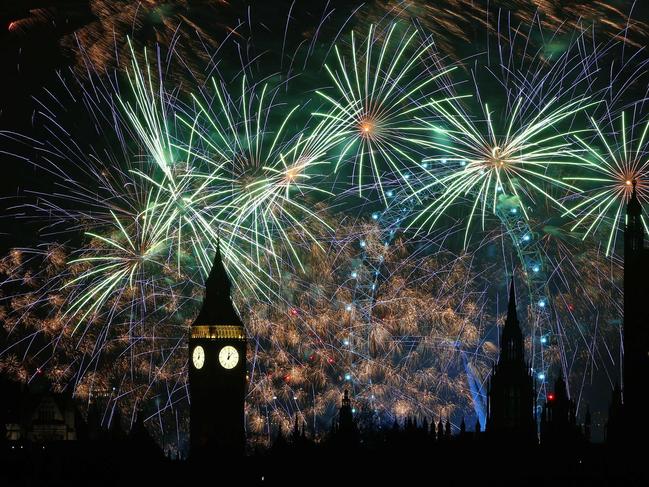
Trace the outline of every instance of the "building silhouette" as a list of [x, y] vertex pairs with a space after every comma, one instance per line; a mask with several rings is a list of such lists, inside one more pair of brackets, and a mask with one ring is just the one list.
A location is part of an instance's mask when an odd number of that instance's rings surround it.
[[569, 398], [568, 391], [566, 383], [560, 374], [554, 385], [554, 391], [548, 394], [542, 412], [540, 422], [540, 441], [542, 445], [558, 446], [564, 448], [577, 443], [583, 441], [584, 434], [577, 422], [577, 412], [575, 402]]
[[488, 436], [494, 439], [524, 444], [537, 442], [537, 431], [534, 410], [535, 397], [534, 382], [529, 364], [525, 360], [523, 337], [517, 314], [516, 298], [513, 278], [511, 280], [507, 315], [501, 336], [501, 347], [499, 359], [492, 371], [488, 389], [488, 406], [486, 430]]
[[0, 428], [4, 429], [1, 439], [11, 441], [45, 442], [60, 441], [73, 441], [78, 439], [78, 426], [83, 422], [70, 395], [52, 392], [46, 387], [37, 385], [29, 387], [24, 384], [15, 383], [2, 379], [0, 383]]
[[349, 395], [349, 391], [345, 389], [342, 396], [341, 405], [337, 417], [334, 421], [331, 429], [330, 440], [334, 447], [348, 448], [352, 448], [357, 446], [359, 439], [359, 430], [354, 417], [354, 410]]
[[[453, 425], [449, 416], [395, 418], [390, 427], [363, 428], [349, 391], [345, 390], [330, 434], [319, 438], [307, 430], [300, 412], [295, 413], [292, 431], [279, 432], [272, 448], [239, 458], [231, 457], [245, 452], [244, 407], [246, 382], [245, 337], [242, 323], [232, 305], [229, 280], [218, 248], [214, 263], [207, 282], [203, 306], [192, 327], [189, 341], [191, 418], [191, 462], [175, 461], [163, 457], [144, 427], [145, 415], [139, 411], [128, 433], [121, 431], [119, 409], [113, 406], [109, 424], [95, 402], [91, 403], [84, 428], [77, 427], [77, 441], [51, 441], [47, 445], [48, 456], [35, 457], [44, 445], [7, 442], [4, 452], [10, 466], [5, 472], [21, 471], [34, 472], [32, 484], [43, 484], [57, 474], [55, 485], [81, 485], [97, 469], [119, 473], [100, 478], [107, 485], [118, 483], [163, 483], [171, 485], [201, 481], [214, 474], [216, 462], [221, 483], [282, 485], [317, 473], [319, 483], [340, 481], [340, 470], [330, 465], [343, 465], [348, 483], [380, 484], [421, 478], [429, 472], [432, 480], [445, 485], [467, 485], [495, 481], [502, 485], [538, 485], [571, 479], [583, 483], [607, 484], [604, 478], [620, 485], [645, 474], [645, 462], [625, 463], [626, 459], [612, 455], [619, 447], [589, 444], [590, 421], [588, 412], [582, 429], [578, 426], [575, 403], [569, 398], [567, 386], [562, 377], [556, 380], [553, 392], [548, 396], [541, 418], [541, 445], [537, 440], [534, 382], [524, 352], [524, 337], [518, 320], [513, 279], [510, 288], [507, 316], [501, 334], [501, 350], [488, 386], [488, 416], [485, 433], [477, 420], [473, 431], [468, 431], [464, 417]], [[622, 402], [622, 389], [618, 387], [611, 408], [608, 438], [618, 438], [623, 428], [626, 403]], [[0, 410], [6, 423], [11, 423], [16, 408], [9, 407]], [[237, 360], [221, 355], [228, 346], [237, 350]], [[40, 470], [23, 468], [33, 457]], [[52, 403], [48, 400], [44, 403], [46, 412]], [[131, 477], [131, 471], [139, 472], [140, 477]], [[196, 347], [202, 347], [201, 354], [195, 355]], [[504, 469], [498, 468], [506, 457]]]
[[[486, 431], [482, 432], [478, 420], [469, 432], [464, 418], [452, 425], [450, 416], [412, 417], [393, 421], [390, 428], [362, 429], [349, 390], [345, 390], [330, 434], [320, 438], [308, 431], [300, 413], [296, 412], [292, 431], [280, 432], [272, 448], [228, 463], [245, 462], [246, 469], [226, 468], [225, 479], [283, 484], [299, 471], [310, 474], [314, 458], [321, 466], [336, 462], [359, 467], [349, 479], [370, 483], [386, 483], [385, 472], [405, 472], [407, 476], [428, 468], [440, 484], [460, 478], [464, 485], [491, 480], [499, 473], [490, 474], [503, 458], [501, 445], [507, 447], [506, 475], [498, 478], [500, 485], [540, 484], [547, 479], [576, 479], [593, 482], [604, 476], [624, 479], [617, 485], [625, 485], [625, 471], [647, 473], [644, 460], [622, 458], [631, 447], [630, 434], [644, 440], [647, 366], [647, 315], [642, 300], [647, 295], [642, 273], [649, 268], [649, 252], [645, 250], [642, 212], [634, 189], [628, 207], [628, 220], [625, 230], [624, 370], [623, 383], [615, 388], [607, 426], [607, 445], [590, 445], [591, 415], [587, 409], [583, 425], [578, 425], [577, 410], [562, 376], [557, 378], [540, 415], [540, 446], [534, 409], [536, 395], [532, 371], [525, 357], [524, 338], [518, 318], [514, 282], [510, 284], [507, 316], [501, 332], [500, 353], [489, 380]], [[190, 436], [192, 463], [165, 460], [144, 426], [145, 413], [139, 412], [128, 433], [122, 431], [119, 409], [114, 406], [108, 424], [94, 401], [89, 407], [86, 422], [71, 413], [69, 400], [51, 393], [29, 397], [29, 407], [3, 400], [0, 415], [7, 431], [4, 457], [9, 458], [10, 471], [19, 469], [45, 442], [57, 459], [74, 458], [74, 470], [79, 464], [104, 467], [106, 460], [113, 470], [137, 465], [151, 479], [172, 484], [177, 480], [198, 479], [213, 471], [213, 461], [229, 455], [243, 455], [245, 449], [244, 408], [246, 388], [246, 337], [243, 325], [232, 303], [230, 283], [218, 248], [206, 285], [203, 306], [192, 326], [189, 347]], [[325, 467], [318, 471], [319, 480], [338, 479], [338, 470]], [[49, 478], [52, 468], [44, 456], [46, 468], [35, 479]], [[411, 464], [412, 470], [383, 468]], [[551, 464], [549, 469], [537, 468], [544, 463]]]
[[611, 400], [608, 411], [608, 417], [605, 428], [606, 441], [610, 444], [619, 445], [623, 444], [625, 426], [624, 409], [622, 399], [622, 393], [621, 388], [617, 383], [613, 390]]
[[208, 457], [216, 452], [220, 455], [242, 455], [245, 450], [245, 438], [244, 413], [247, 363], [246, 359], [247, 343], [244, 327], [231, 301], [231, 283], [223, 264], [220, 246], [218, 242], [213, 265], [205, 285], [205, 294], [202, 307], [191, 328], [189, 343], [190, 442], [190, 457]]
[[343, 395], [341, 406], [339, 410], [338, 421], [338, 431], [350, 431], [354, 428], [353, 411], [352, 413], [351, 401], [349, 397], [349, 393], [347, 389], [345, 389]]
[[[646, 420], [646, 410], [649, 403], [649, 389], [648, 385], [649, 369], [649, 307], [647, 301], [649, 294], [649, 250], [644, 247], [644, 227], [642, 209], [636, 190], [636, 181], [632, 181], [633, 189], [627, 205], [624, 238], [624, 299], [622, 385], [620, 399], [614, 392], [613, 403], [620, 400], [624, 412], [616, 411], [620, 404], [612, 404], [613, 416], [617, 413], [619, 417], [609, 418], [609, 429], [621, 427], [627, 431], [633, 430], [635, 435], [645, 437], [649, 430]], [[620, 432], [612, 431], [608, 433], [614, 438], [621, 436]]]

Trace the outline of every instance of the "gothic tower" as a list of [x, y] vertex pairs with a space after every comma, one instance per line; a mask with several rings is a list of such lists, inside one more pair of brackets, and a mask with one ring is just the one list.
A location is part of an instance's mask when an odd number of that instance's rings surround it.
[[642, 207], [637, 197], [636, 184], [634, 180], [632, 193], [627, 205], [624, 239], [624, 276], [623, 365], [622, 399], [624, 410], [624, 417], [630, 421], [628, 425], [637, 430], [645, 422], [646, 408], [649, 403], [649, 389], [647, 381], [649, 374], [649, 307], [647, 300], [649, 293], [649, 251], [644, 246], [644, 225], [642, 215]]
[[540, 425], [540, 441], [542, 445], [548, 445], [565, 448], [574, 445], [583, 439], [580, 429], [577, 424], [576, 415], [576, 406], [573, 400], [569, 398], [567, 385], [560, 374], [554, 385], [554, 391], [548, 394], [545, 404], [542, 411]]
[[488, 392], [488, 414], [486, 430], [490, 437], [499, 440], [508, 439], [528, 443], [537, 441], [536, 422], [534, 414], [534, 401], [535, 395], [533, 379], [529, 365], [525, 362], [523, 338], [517, 315], [515, 290], [512, 277], [507, 316], [501, 335], [501, 349], [499, 359], [492, 372]]
[[354, 423], [351, 402], [347, 388], [344, 392], [341, 406], [339, 412], [339, 432], [344, 430], [351, 431], [354, 427]]
[[345, 389], [343, 395], [341, 407], [340, 406], [337, 422], [333, 422], [336, 425], [334, 437], [332, 439], [334, 443], [341, 447], [350, 447], [356, 445], [359, 439], [359, 432], [353, 415], [354, 411], [351, 404], [351, 400], [347, 389]]
[[243, 455], [245, 446], [244, 407], [247, 377], [246, 356], [247, 341], [243, 325], [233, 306], [230, 295], [231, 284], [223, 264], [219, 244], [210, 274], [206, 282], [203, 305], [191, 328], [189, 348], [190, 434], [190, 453], [193, 458], [207, 456], [216, 452], [222, 455]]

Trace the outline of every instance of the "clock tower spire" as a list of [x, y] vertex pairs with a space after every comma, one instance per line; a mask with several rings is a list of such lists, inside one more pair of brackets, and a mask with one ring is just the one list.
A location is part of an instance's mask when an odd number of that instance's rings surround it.
[[247, 342], [244, 327], [233, 305], [231, 298], [231, 283], [224, 266], [218, 241], [212, 268], [205, 284], [205, 292], [202, 307], [192, 326], [189, 342], [190, 442], [190, 455], [195, 458], [218, 453], [222, 455], [243, 455], [245, 446], [244, 411], [246, 384], [246, 354]]

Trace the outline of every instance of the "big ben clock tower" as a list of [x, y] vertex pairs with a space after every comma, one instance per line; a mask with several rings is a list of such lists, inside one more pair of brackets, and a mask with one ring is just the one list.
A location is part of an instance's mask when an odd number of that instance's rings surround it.
[[189, 346], [190, 438], [190, 454], [194, 458], [217, 452], [221, 455], [243, 455], [245, 446], [244, 409], [246, 386], [246, 348], [247, 344], [244, 327], [232, 304], [230, 293], [231, 284], [223, 265], [219, 244], [210, 274], [206, 282], [204, 299], [200, 313], [192, 325]]

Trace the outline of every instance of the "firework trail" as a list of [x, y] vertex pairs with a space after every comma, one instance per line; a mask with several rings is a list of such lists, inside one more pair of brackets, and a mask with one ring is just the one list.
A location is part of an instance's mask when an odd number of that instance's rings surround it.
[[[527, 218], [526, 206], [534, 202], [533, 192], [539, 192], [541, 197], [548, 198], [561, 207], [561, 203], [542, 187], [546, 184], [577, 190], [561, 180], [547, 174], [548, 167], [555, 164], [568, 165], [575, 155], [575, 151], [566, 139], [567, 133], [552, 133], [553, 129], [565, 119], [573, 116], [584, 107], [584, 99], [573, 100], [553, 108], [555, 99], [550, 101], [517, 128], [511, 127], [519, 115], [523, 99], [522, 94], [515, 103], [513, 114], [504, 118], [510, 121], [503, 135], [498, 136], [493, 123], [493, 112], [484, 104], [485, 128], [481, 130], [463, 115], [461, 108], [456, 103], [458, 97], [431, 102], [431, 106], [445, 118], [448, 128], [430, 124], [430, 128], [442, 141], [422, 142], [442, 155], [425, 159], [424, 163], [431, 163], [433, 182], [422, 187], [418, 192], [432, 192], [437, 187], [441, 188], [439, 197], [414, 219], [413, 224], [434, 226], [448, 208], [468, 195], [474, 198], [468, 217], [465, 234], [465, 244], [469, 236], [470, 220], [479, 214], [483, 231], [487, 212], [497, 213], [499, 205], [519, 206]], [[441, 165], [448, 173], [435, 177], [433, 173]]]
[[[437, 118], [423, 121], [430, 137], [414, 139], [433, 153], [423, 160], [417, 173], [418, 180], [422, 181], [415, 195], [422, 199], [427, 194], [435, 193], [437, 197], [418, 212], [410, 226], [431, 227], [456, 204], [469, 202], [470, 210], [466, 218], [465, 246], [470, 235], [472, 219], [479, 218], [484, 231], [487, 216], [519, 207], [525, 218], [529, 218], [528, 209], [535, 204], [536, 199], [553, 201], [559, 209], [566, 209], [555, 194], [580, 191], [561, 178], [562, 170], [574, 164], [580, 149], [574, 147], [569, 137], [587, 131], [574, 125], [579, 114], [600, 103], [594, 91], [592, 78], [597, 58], [597, 52], [584, 58], [588, 36], [579, 32], [570, 44], [554, 58], [546, 58], [544, 47], [531, 47], [527, 40], [535, 34], [534, 26], [525, 29], [520, 26], [513, 31], [506, 31], [499, 37], [497, 46], [498, 58], [487, 55], [483, 62], [468, 67], [474, 92], [470, 94], [458, 93], [453, 83], [443, 85], [449, 95], [431, 99], [428, 105]], [[520, 51], [520, 43], [526, 50]]]
[[518, 0], [508, 1], [441, 0], [434, 2], [415, 0], [380, 0], [369, 4], [355, 15], [366, 23], [376, 23], [397, 18], [414, 22], [429, 32], [434, 32], [436, 43], [441, 51], [457, 60], [465, 57], [467, 51], [475, 53], [475, 43], [487, 38], [489, 34], [501, 35], [503, 25], [539, 25], [544, 32], [555, 32], [559, 34], [556, 43], [562, 43], [561, 37], [574, 32], [591, 29], [601, 38], [615, 39], [635, 48], [641, 47], [649, 32], [649, 26], [633, 16], [636, 11], [636, 2], [626, 1], [621, 8], [619, 2], [563, 1], [559, 0], [539, 1]]
[[[470, 61], [448, 65], [443, 36], [430, 37], [426, 17], [411, 28], [393, 18], [419, 4], [382, 2], [377, 8], [354, 10], [353, 19], [393, 12], [344, 44], [336, 36], [317, 80], [297, 73], [297, 61], [288, 68], [292, 74], [253, 76], [262, 58], [250, 47], [234, 75], [222, 66], [219, 49], [211, 53], [201, 83], [179, 85], [188, 78], [172, 69], [159, 48], [153, 61], [137, 37], [116, 50], [125, 73], [96, 78], [93, 74], [114, 61], [107, 44], [91, 54], [90, 82], [65, 85], [66, 98], [51, 97], [38, 106], [45, 136], [36, 139], [3, 131], [3, 137], [26, 148], [17, 154], [52, 178], [55, 191], [34, 193], [35, 201], [17, 209], [43, 225], [41, 246], [13, 250], [1, 261], [3, 337], [0, 370], [28, 382], [44, 377], [57, 390], [71, 390], [82, 403], [101, 403], [108, 418], [120, 412], [131, 420], [142, 410], [160, 442], [182, 447], [186, 430], [186, 330], [197, 311], [215, 242], [220, 238], [227, 268], [237, 286], [234, 299], [251, 336], [247, 419], [252, 441], [262, 443], [298, 418], [320, 435], [334, 416], [342, 388], [353, 389], [361, 422], [390, 421], [396, 416], [470, 416], [498, 350], [494, 328], [503, 318], [488, 291], [512, 262], [506, 255], [516, 252], [519, 274], [529, 286], [528, 321], [533, 331], [526, 345], [539, 380], [559, 367], [581, 394], [596, 369], [603, 368], [613, 383], [619, 266], [614, 255], [608, 260], [593, 239], [580, 240], [553, 225], [553, 219], [570, 210], [588, 236], [610, 219], [601, 203], [614, 168], [643, 155], [645, 120], [639, 116], [619, 133], [605, 130], [602, 116], [586, 122], [585, 112], [596, 111], [608, 85], [599, 62], [609, 50], [593, 43], [586, 30], [565, 25], [547, 39], [506, 22], [495, 38], [507, 48], [475, 53]], [[86, 111], [87, 125], [74, 126], [71, 108], [78, 105]], [[304, 49], [316, 59], [329, 48], [306, 42]], [[170, 52], [183, 55], [171, 37], [162, 37]], [[549, 2], [535, 19], [551, 23]], [[351, 173], [353, 185], [340, 190], [338, 179]], [[474, 219], [480, 218], [484, 232], [471, 231]], [[350, 206], [351, 192], [367, 206]], [[304, 33], [305, 39], [319, 39], [318, 29]], [[294, 81], [304, 89], [292, 100]], [[484, 234], [478, 245], [467, 244], [478, 233]], [[474, 89], [459, 81], [467, 72]], [[426, 230], [413, 236], [406, 226]], [[584, 325], [596, 310], [597, 323]], [[601, 150], [608, 142], [615, 157]], [[494, 213], [499, 225], [486, 224]], [[567, 38], [561, 49], [548, 48]], [[641, 24], [628, 24], [637, 34]]]
[[[490, 321], [484, 313], [484, 279], [468, 255], [459, 257], [447, 252], [434, 252], [430, 249], [413, 252], [410, 243], [399, 240], [387, 253], [380, 239], [381, 230], [377, 224], [346, 218], [347, 223], [339, 224], [334, 238], [328, 241], [324, 250], [317, 247], [305, 248], [305, 273], [289, 274], [284, 278], [283, 295], [285, 303], [278, 306], [256, 306], [251, 309], [250, 324], [255, 350], [248, 413], [251, 430], [266, 439], [279, 427], [288, 428], [296, 417], [318, 433], [326, 431], [337, 410], [340, 392], [345, 388], [354, 389], [359, 411], [365, 411], [368, 426], [374, 421], [390, 421], [410, 415], [425, 417], [471, 414], [472, 396], [467, 381], [462, 349], [471, 350], [470, 361], [477, 377], [486, 378], [496, 347], [485, 338], [485, 328]], [[381, 286], [376, 297], [373, 324], [370, 337], [375, 351], [371, 354], [365, 353], [365, 319], [353, 304], [356, 282], [371, 270], [358, 265], [358, 243], [365, 241], [369, 252], [382, 254], [385, 267]]]
[[[294, 124], [291, 117], [300, 106], [287, 109], [276, 100], [277, 92], [265, 84], [258, 90], [249, 86], [245, 75], [241, 80], [241, 96], [233, 99], [225, 87], [213, 80], [214, 95], [210, 100], [200, 100], [195, 97], [196, 113], [189, 119], [180, 118], [191, 131], [190, 138], [202, 142], [204, 150], [196, 151], [190, 147], [187, 152], [202, 161], [204, 168], [197, 178], [203, 178], [211, 201], [202, 201], [219, 224], [226, 223], [232, 227], [230, 241], [235, 238], [243, 245], [251, 246], [250, 257], [258, 266], [265, 255], [270, 255], [276, 270], [280, 272], [280, 262], [276, 247], [279, 242], [291, 250], [292, 257], [297, 258], [294, 246], [285, 229], [289, 226], [300, 227], [303, 238], [313, 239], [303, 221], [309, 218], [318, 219], [318, 215], [309, 207], [309, 199], [313, 196], [327, 197], [330, 193], [317, 185], [322, 166], [328, 164], [324, 158], [330, 142], [325, 133], [329, 130], [322, 122], [312, 128], [308, 126], [293, 132], [286, 128]], [[286, 115], [277, 114], [281, 106]], [[213, 221], [207, 220], [207, 226], [214, 226]], [[295, 265], [301, 265], [298, 258]]]
[[619, 350], [619, 331], [622, 295], [621, 283], [622, 275], [622, 266], [619, 258], [606, 255], [605, 248], [598, 242], [593, 240], [583, 241], [579, 235], [569, 232], [569, 225], [556, 226], [546, 222], [540, 237], [540, 247], [545, 263], [552, 271], [548, 278], [548, 286], [552, 300], [553, 317], [557, 331], [555, 337], [546, 336], [546, 353], [551, 357], [550, 361], [569, 379], [572, 386], [571, 392], [576, 401], [588, 401], [588, 389], [595, 373], [604, 374], [612, 389], [619, 380], [617, 365]]
[[[540, 385], [539, 398], [545, 397], [546, 380], [558, 364], [563, 363], [560, 373], [567, 375], [564, 341], [554, 315], [552, 292], [548, 279], [554, 271], [540, 246], [542, 222], [569, 210], [560, 201], [566, 195], [576, 195], [581, 190], [561, 177], [570, 169], [583, 166], [579, 156], [583, 149], [574, 145], [571, 138], [589, 132], [579, 124], [585, 111], [598, 105], [603, 92], [594, 81], [602, 50], [587, 48], [590, 37], [584, 32], [576, 33], [570, 44], [555, 56], [548, 58], [546, 46], [531, 46], [528, 39], [534, 35], [534, 26], [525, 30], [520, 25], [514, 30], [506, 30], [498, 37], [498, 58], [487, 53], [485, 65], [476, 62], [469, 71], [475, 91], [473, 95], [456, 94], [452, 89], [445, 98], [431, 100], [430, 107], [439, 116], [438, 120], [426, 121], [431, 130], [430, 138], [416, 140], [435, 154], [423, 160], [418, 176], [421, 186], [414, 195], [427, 202], [414, 211], [409, 227], [432, 228], [450, 217], [462, 217], [466, 222], [463, 243], [464, 248], [475, 233], [471, 231], [472, 220], [479, 219], [484, 233], [487, 219], [494, 215], [511, 243], [511, 250], [518, 258], [518, 265], [529, 290], [528, 319], [532, 368]], [[458, 204], [467, 209], [462, 215], [459, 209], [453, 211]], [[551, 353], [554, 346], [560, 348], [558, 353]]]
[[[51, 28], [52, 24], [64, 25], [60, 43], [74, 56], [80, 71], [86, 71], [88, 56], [100, 71], [119, 65], [129, 66], [130, 51], [125, 39], [129, 36], [135, 38], [138, 53], [145, 47], [151, 48], [158, 44], [173, 47], [197, 74], [210, 58], [210, 51], [218, 48], [222, 37], [233, 35], [245, 43], [256, 29], [240, 30], [256, 22], [267, 27], [277, 22], [277, 4], [267, 10], [259, 6], [251, 12], [246, 3], [235, 1], [226, 2], [173, 0], [163, 2], [135, 0], [127, 1], [92, 0], [83, 8], [42, 1], [32, 9], [28, 2], [21, 2], [25, 7], [17, 10], [6, 29], [12, 37], [28, 36]], [[541, 2], [522, 0], [503, 2], [478, 2], [471, 0], [439, 0], [433, 3], [419, 0], [377, 0], [363, 3], [316, 2], [313, 9], [319, 16], [297, 8], [291, 1], [277, 2], [280, 9], [302, 27], [302, 40], [308, 39], [316, 33], [323, 20], [333, 17], [335, 12], [365, 25], [378, 24], [394, 20], [414, 21], [425, 31], [434, 32], [439, 50], [461, 60], [465, 55], [462, 51], [469, 49], [485, 32], [500, 32], [501, 12], [508, 11], [509, 22], [530, 25], [539, 24], [546, 31], [564, 34], [591, 27], [599, 36], [618, 40], [639, 48], [649, 31], [647, 24], [633, 17], [636, 9], [634, 1], [617, 2], [565, 1], [553, 0]]]
[[[2, 362], [7, 370], [29, 382], [45, 378], [56, 391], [69, 390], [82, 404], [106, 399], [107, 423], [119, 403], [131, 423], [137, 410], [147, 408], [150, 402], [159, 403], [161, 411], [185, 397], [182, 350], [192, 308], [200, 298], [200, 285], [204, 271], [189, 240], [179, 247], [175, 242], [181, 220], [175, 217], [176, 206], [168, 202], [172, 171], [165, 173], [158, 164], [162, 154], [150, 149], [162, 147], [161, 143], [151, 144], [151, 124], [131, 124], [128, 117], [137, 115], [114, 101], [112, 87], [106, 93], [98, 83], [89, 91], [79, 91], [70, 83], [67, 95], [87, 110], [85, 127], [65, 127], [58, 119], [68, 115], [49, 110], [41, 112], [45, 136], [42, 140], [18, 139], [33, 147], [33, 160], [39, 170], [53, 179], [54, 191], [36, 194], [37, 200], [23, 209], [43, 225], [42, 235], [53, 239], [52, 243], [15, 251], [10, 259], [3, 260], [4, 290], [15, 289], [11, 297], [4, 296], [3, 305], [11, 310], [4, 321], [7, 347], [2, 352]], [[162, 117], [166, 112], [168, 100], [161, 96], [148, 114]], [[170, 138], [176, 132], [169, 127], [164, 134]], [[65, 106], [65, 98], [60, 98], [56, 105]], [[102, 143], [85, 142], [90, 141], [100, 138]], [[16, 134], [2, 134], [15, 139]]]
[[371, 25], [366, 36], [359, 40], [353, 31], [350, 37], [350, 54], [347, 58], [338, 46], [334, 48], [336, 64], [333, 68], [325, 63], [325, 68], [335, 88], [331, 94], [322, 90], [318, 92], [330, 109], [315, 114], [332, 122], [332, 135], [337, 138], [340, 146], [334, 169], [336, 173], [343, 165], [350, 164], [353, 169], [352, 178], [356, 180], [360, 196], [368, 178], [378, 187], [380, 195], [387, 204], [384, 186], [387, 180], [396, 179], [399, 184], [409, 186], [410, 171], [419, 164], [422, 155], [410, 141], [412, 135], [426, 129], [417, 121], [423, 105], [434, 92], [434, 83], [455, 68], [444, 69], [428, 68], [425, 63], [433, 56], [431, 39], [418, 40], [419, 34], [416, 30], [404, 28], [403, 24], [392, 23], [382, 31]]
[[[103, 139], [100, 150], [73, 139], [51, 109], [43, 114], [46, 137], [40, 141], [5, 132], [4, 137], [33, 147], [38, 168], [55, 178], [56, 192], [37, 194], [39, 200], [23, 208], [45, 224], [46, 233], [69, 244], [53, 243], [33, 249], [16, 250], [4, 263], [6, 290], [23, 281], [27, 289], [5, 299], [12, 315], [4, 321], [10, 345], [3, 351], [5, 369], [28, 381], [44, 375], [59, 390], [69, 387], [80, 401], [111, 395], [110, 411], [118, 404], [132, 419], [136, 411], [154, 401], [159, 418], [168, 410], [173, 416], [175, 403], [187, 397], [184, 383], [185, 337], [215, 243], [220, 233], [226, 263], [242, 294], [257, 296], [268, 292], [273, 279], [249, 257], [256, 243], [246, 236], [255, 234], [236, 214], [234, 207], [244, 215], [255, 213], [245, 204], [262, 204], [268, 212], [258, 211], [257, 216], [272, 218], [276, 225], [281, 222], [272, 212], [289, 199], [290, 188], [284, 173], [272, 181], [276, 189], [266, 200], [236, 200], [213, 189], [216, 182], [226, 178], [218, 172], [229, 159], [207, 170], [203, 160], [193, 157], [192, 134], [178, 116], [175, 97], [165, 90], [164, 80], [154, 78], [146, 53], [144, 69], [134, 61], [123, 92], [118, 86], [94, 84], [91, 90], [82, 89], [76, 100], [87, 109], [91, 126]], [[278, 162], [307, 155], [310, 141], [304, 139], [295, 150], [277, 154]], [[234, 245], [246, 240], [246, 250]]]
[[615, 122], [619, 123], [619, 129], [605, 133], [592, 116], [591, 121], [597, 134], [595, 141], [591, 143], [575, 135], [575, 139], [586, 149], [585, 155], [579, 155], [585, 169], [580, 176], [567, 176], [563, 179], [583, 186], [585, 191], [582, 200], [570, 207], [570, 213], [577, 216], [571, 231], [583, 227], [583, 240], [602, 227], [602, 233], [606, 232], [606, 255], [610, 254], [611, 250], [615, 245], [615, 238], [622, 226], [624, 210], [634, 188], [641, 203], [646, 205], [649, 195], [649, 145], [647, 138], [648, 122], [628, 124], [626, 112], [622, 113]]

